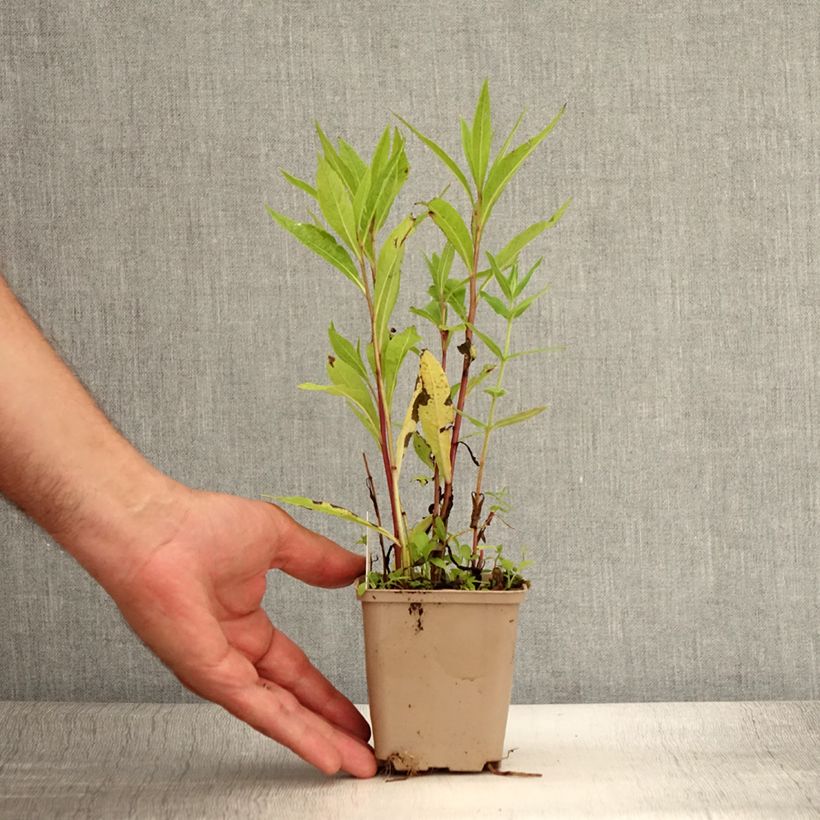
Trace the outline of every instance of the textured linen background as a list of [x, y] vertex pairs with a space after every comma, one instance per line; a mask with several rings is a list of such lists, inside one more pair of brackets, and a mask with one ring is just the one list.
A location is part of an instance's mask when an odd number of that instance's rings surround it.
[[[524, 345], [566, 343], [567, 353], [521, 363], [514, 372], [509, 407], [549, 402], [552, 410], [534, 425], [506, 430], [489, 475], [490, 486], [509, 485], [517, 502], [510, 540], [530, 545], [534, 588], [523, 614], [514, 699], [519, 702], [819, 697], [820, 605], [818, 558], [818, 130], [820, 7], [816, 2], [639, 3], [505, 2], [54, 3], [8, 0], [0, 6], [0, 255], [11, 285], [119, 427], [157, 464], [183, 482], [253, 496], [265, 491], [318, 494], [365, 511], [359, 452], [367, 443], [336, 399], [297, 392], [298, 381], [322, 379], [327, 324], [333, 316], [352, 334], [361, 315], [354, 289], [271, 224], [262, 207], [266, 199], [289, 213], [304, 213], [304, 197], [278, 177], [278, 166], [308, 177], [314, 163], [312, 120], [366, 148], [396, 109], [457, 150], [456, 115], [469, 113], [482, 77], [490, 77], [496, 120], [506, 128], [525, 105], [527, 136], [568, 101], [568, 114], [501, 201], [488, 249], [574, 194], [574, 203], [560, 227], [535, 244], [553, 292], [530, 313]], [[0, 698], [176, 700], [190, 697], [126, 628], [106, 595], [35, 526], [7, 504], [0, 509]], [[321, 593], [280, 576], [272, 577], [266, 605], [273, 619], [353, 699], [366, 699], [358, 609], [350, 590]], [[416, 172], [397, 213], [439, 190], [447, 175], [412, 137], [408, 149]], [[349, 545], [359, 534], [343, 523], [300, 514], [299, 519]], [[425, 278], [418, 252], [407, 269], [406, 295], [420, 292]], [[416, 248], [439, 246], [431, 227]]]

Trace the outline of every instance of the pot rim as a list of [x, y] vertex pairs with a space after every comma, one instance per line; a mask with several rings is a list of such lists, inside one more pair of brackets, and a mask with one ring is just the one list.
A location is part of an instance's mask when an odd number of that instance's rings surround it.
[[367, 589], [360, 596], [357, 592], [357, 598], [363, 605], [368, 603], [393, 604], [401, 604], [417, 602], [463, 604], [513, 604], [520, 603], [526, 596], [527, 588], [511, 590], [435, 590], [423, 589], [415, 590]]

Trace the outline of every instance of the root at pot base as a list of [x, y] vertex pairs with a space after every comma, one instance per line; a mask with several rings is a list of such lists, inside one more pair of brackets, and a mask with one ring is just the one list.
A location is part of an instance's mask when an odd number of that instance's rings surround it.
[[[414, 760], [397, 753], [384, 760], [377, 761], [379, 766], [378, 773], [387, 777], [387, 782], [401, 782], [419, 775], [427, 775], [439, 773], [453, 773], [447, 768], [430, 768], [425, 771], [420, 771], [414, 767]], [[539, 772], [524, 772], [500, 768], [500, 761], [488, 761], [482, 771], [497, 776], [521, 777], [530, 778], [544, 776]], [[396, 772], [400, 772], [400, 776], [394, 776]]]

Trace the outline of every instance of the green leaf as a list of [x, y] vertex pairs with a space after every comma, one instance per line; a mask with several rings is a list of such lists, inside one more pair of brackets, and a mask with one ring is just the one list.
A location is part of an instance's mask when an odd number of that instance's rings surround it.
[[485, 291], [480, 291], [480, 297], [482, 298], [488, 303], [494, 312], [505, 319], [509, 319], [511, 315], [508, 307], [504, 304], [502, 300], [497, 297], [492, 295]]
[[[486, 269], [478, 272], [477, 271], [476, 278], [479, 284], [479, 289], [485, 289], [488, 284], [492, 281], [493, 277], [493, 273], [491, 269]], [[469, 282], [469, 277], [464, 281]]]
[[475, 163], [475, 159], [473, 151], [473, 139], [470, 127], [463, 117], [460, 121], [461, 136], [463, 152], [469, 168], [474, 179], [477, 183], [477, 172]]
[[503, 397], [508, 392], [502, 388], [496, 387], [487, 387], [489, 388], [484, 388], [484, 392], [494, 398], [498, 398]]
[[449, 278], [444, 285], [443, 297], [445, 301], [449, 306], [454, 308], [459, 316], [463, 315], [466, 311], [465, 303], [466, 291], [466, 286], [463, 281], [453, 278]]
[[411, 563], [415, 563], [426, 560], [427, 556], [432, 548], [429, 536], [424, 532], [416, 532], [412, 539], [407, 539], [411, 550]]
[[300, 242], [340, 270], [348, 278], [364, 293], [365, 289], [354, 264], [349, 254], [334, 238], [331, 234], [314, 225], [294, 221], [288, 217], [273, 210], [270, 206], [266, 206], [268, 212], [272, 218], [297, 238]]
[[317, 121], [315, 127], [323, 149], [325, 159], [341, 178], [351, 195], [355, 192], [357, 182], [355, 173], [347, 164], [324, 133]]
[[411, 326], [394, 335], [385, 343], [382, 361], [382, 369], [384, 381], [386, 402], [389, 410], [391, 406], [393, 394], [395, 389], [400, 368], [408, 352], [422, 340], [415, 327]]
[[513, 307], [512, 318], [518, 318], [529, 308], [534, 301], [547, 292], [551, 288], [548, 286], [522, 301]]
[[315, 188], [305, 181], [290, 174], [281, 168], [280, 170], [284, 178], [296, 187], [307, 193], [315, 199], [318, 198], [318, 194]]
[[547, 409], [544, 405], [540, 407], [535, 407], [515, 414], [493, 423], [493, 429], [498, 429], [528, 420], [538, 415]]
[[[349, 384], [342, 382], [336, 369], [339, 365], [340, 360], [335, 360], [333, 368], [335, 372], [333, 377], [334, 383], [330, 385], [322, 385], [311, 383], [301, 383], [298, 388], [306, 391], [323, 392], [345, 398], [351, 410], [374, 439], [376, 443], [380, 444], [379, 426], [372, 400], [367, 389], [364, 394], [355, 383]], [[355, 373], [351, 367], [350, 372]], [[345, 364], [340, 367], [347, 367]]]
[[435, 464], [430, 446], [427, 443], [423, 437], [414, 431], [412, 439], [413, 447], [416, 454], [421, 461], [433, 471], [435, 468]]
[[377, 179], [383, 171], [390, 156], [390, 145], [391, 127], [387, 126], [382, 134], [371, 159], [371, 168], [372, 178]]
[[405, 452], [417, 428], [419, 417], [419, 403], [421, 399], [422, 389], [421, 379], [419, 375], [416, 381], [415, 387], [408, 406], [403, 423], [397, 438], [395, 458], [396, 481], [398, 481]]
[[503, 353], [500, 345], [489, 336], [481, 331], [473, 325], [468, 323], [468, 325], [478, 337], [498, 359], [503, 359]]
[[263, 499], [269, 503], [285, 503], [309, 510], [316, 511], [366, 527], [379, 533], [393, 542], [399, 544], [393, 534], [347, 509], [326, 501], [320, 501], [298, 496], [280, 496], [262, 495]]
[[368, 199], [368, 208], [374, 216], [374, 223], [377, 230], [381, 228], [399, 192], [408, 178], [409, 172], [409, 165], [400, 133], [396, 131], [394, 138], [394, 145], [393, 152], [384, 171], [373, 181], [371, 195]]
[[410, 530], [408, 534], [408, 540], [415, 538], [418, 533], [426, 533], [432, 523], [432, 515], [428, 515], [415, 524]]
[[[487, 430], [488, 424], [470, 415], [463, 411], [457, 411], [456, 412], [476, 427], [483, 430]], [[461, 438], [465, 438], [463, 435]]]
[[495, 257], [498, 268], [504, 269], [512, 265], [520, 251], [528, 244], [547, 229], [550, 225], [548, 220], [544, 220], [533, 224], [513, 238]]
[[451, 565], [448, 559], [443, 558], [434, 556], [429, 559], [429, 563], [437, 567], [444, 569], [449, 569]]
[[446, 242], [441, 254], [439, 255], [434, 253], [431, 260], [425, 257], [427, 264], [433, 283], [431, 287], [430, 295], [437, 299], [444, 297], [446, 284], [450, 281], [448, 277], [452, 268], [455, 250], [453, 246], [450, 242]]
[[347, 391], [348, 397], [362, 408], [372, 418], [374, 425], [378, 427], [376, 411], [373, 405], [372, 396], [366, 376], [360, 374], [358, 367], [352, 366], [339, 357], [328, 361], [326, 369], [328, 375], [334, 385]]
[[[400, 160], [400, 143], [391, 160], [390, 149], [390, 127], [384, 131], [374, 152], [371, 164], [367, 167], [363, 162], [354, 200], [354, 212], [360, 236], [370, 242], [369, 227], [378, 210], [379, 216], [376, 223], [376, 230], [381, 226], [397, 191], [393, 195], [391, 199], [388, 195], [395, 186], [397, 174], [396, 167]], [[403, 177], [406, 179], [406, 169]], [[392, 167], [388, 167], [392, 160]], [[368, 254], [372, 257], [372, 251]]]
[[469, 197], [471, 205], [474, 205], [473, 193], [466, 177], [461, 169], [455, 161], [437, 144], [432, 139], [428, 138], [403, 118], [394, 113], [394, 115], [436, 155], [454, 175], [464, 188]]
[[494, 164], [507, 153], [508, 150], [514, 136], [521, 124], [526, 113], [526, 110], [522, 111], [505, 140], [496, 157]]
[[489, 172], [484, 192], [484, 206], [481, 218], [485, 224], [497, 200], [520, 166], [551, 131], [562, 117], [566, 109], [566, 105], [564, 105], [549, 124], [537, 134], [505, 155], [499, 154]]
[[391, 232], [383, 245], [377, 262], [374, 294], [375, 338], [379, 345], [383, 345], [389, 321], [396, 303], [400, 286], [401, 266], [404, 254], [404, 243], [420, 220], [409, 215]]
[[548, 227], [554, 227], [558, 223], [573, 200], [573, 196], [569, 196], [565, 201], [550, 217], [547, 221], [550, 223]]
[[339, 149], [338, 150], [339, 156], [352, 171], [357, 183], [362, 179], [368, 166], [362, 159], [353, 147], [348, 144], [347, 142], [340, 138], [338, 142]]
[[441, 320], [440, 309], [438, 302], [432, 301], [424, 308], [410, 307], [410, 311], [414, 314], [419, 316], [431, 322], [434, 326], [438, 328]]
[[478, 190], [482, 190], [490, 155], [492, 135], [491, 130], [491, 119], [488, 80], [485, 79], [480, 92], [474, 116], [472, 131], [472, 152], [474, 168], [474, 177]]
[[357, 227], [357, 235], [361, 237], [365, 236], [368, 224], [372, 215], [367, 206], [369, 196], [371, 189], [371, 169], [367, 167], [364, 174], [359, 181], [353, 200], [353, 206], [354, 220]]
[[372, 342], [368, 342], [366, 346], [366, 354], [367, 360], [370, 366], [370, 371], [375, 375], [377, 371], [375, 357], [374, 347]]
[[328, 333], [332, 349], [337, 357], [355, 370], [363, 379], [368, 380], [367, 372], [359, 352], [350, 341], [336, 331], [333, 322], [331, 322]]
[[497, 254], [496, 259], [497, 264], [502, 270], [511, 265], [521, 250], [538, 236], [546, 230], [553, 227], [557, 224], [573, 200], [570, 196], [549, 219], [537, 222], [530, 226], [515, 237]]
[[356, 253], [358, 249], [356, 220], [354, 214], [354, 210], [350, 195], [341, 178], [326, 160], [320, 159], [317, 171], [317, 186], [319, 203], [323, 214], [328, 223], [338, 235], [342, 237], [349, 247]]
[[[497, 365], [493, 364], [485, 364], [479, 373], [469, 379], [467, 384], [466, 397], [474, 390], [473, 389], [484, 381], [495, 369]], [[455, 400], [460, 384], [456, 382], [451, 389], [451, 397]]]
[[487, 256], [490, 263], [490, 268], [494, 277], [498, 283], [504, 295], [509, 301], [512, 300], [513, 294], [511, 281], [512, 275], [505, 277], [495, 258], [487, 252]]
[[540, 257], [527, 272], [522, 280], [515, 285], [513, 296], [516, 297], [522, 292], [529, 282], [533, 274], [540, 266], [543, 261], [543, 257]]
[[437, 197], [426, 203], [429, 214], [462, 259], [468, 271], [472, 270], [473, 258], [473, 247], [470, 232], [461, 217], [453, 206], [445, 200]]
[[299, 385], [300, 389], [311, 391], [320, 391], [344, 397], [351, 409], [377, 443], [380, 443], [380, 427], [368, 380], [360, 375], [357, 368], [348, 364], [340, 358], [330, 358], [326, 370], [332, 383], [328, 385], [319, 385], [311, 383], [304, 383]]
[[418, 416], [423, 437], [430, 447], [433, 457], [445, 482], [449, 482], [451, 478], [450, 452], [452, 441], [452, 429], [454, 418], [454, 410], [447, 378], [439, 362], [429, 350], [425, 350], [420, 357], [420, 366], [421, 394], [418, 401]]
[[544, 347], [521, 351], [507, 355], [506, 359], [509, 361], [525, 356], [552, 352], [562, 352], [566, 350], [566, 345], [556, 345], [558, 346]]

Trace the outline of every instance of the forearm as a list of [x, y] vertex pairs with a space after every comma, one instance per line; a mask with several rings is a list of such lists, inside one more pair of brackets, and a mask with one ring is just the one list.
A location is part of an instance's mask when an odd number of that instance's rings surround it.
[[0, 491], [23, 509], [100, 580], [109, 581], [137, 548], [166, 536], [161, 529], [173, 526], [165, 512], [170, 512], [174, 484], [153, 467], [113, 427], [83, 387], [49, 345], [0, 276]]

